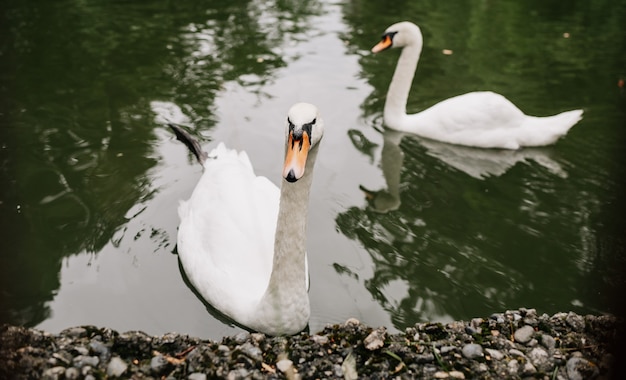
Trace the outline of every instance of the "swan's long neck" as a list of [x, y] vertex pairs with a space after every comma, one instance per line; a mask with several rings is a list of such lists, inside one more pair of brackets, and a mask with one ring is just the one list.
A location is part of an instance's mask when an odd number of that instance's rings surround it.
[[384, 108], [384, 119], [390, 126], [395, 127], [400, 124], [402, 119], [406, 116], [406, 105], [420, 55], [421, 51], [421, 47], [415, 44], [411, 44], [405, 46], [402, 50], [395, 69], [388, 91], [386, 101]]
[[[315, 159], [317, 155], [317, 146], [309, 151], [305, 173], [297, 182], [290, 183], [283, 179], [281, 190], [280, 203], [276, 228], [273, 263], [273, 267], [268, 287], [259, 306], [263, 313], [275, 314], [276, 329], [280, 330], [290, 323], [290, 320], [281, 320], [286, 316], [298, 314], [306, 314], [306, 321], [310, 312], [307, 286], [306, 281], [307, 276], [305, 263], [306, 243], [306, 227], [309, 195], [313, 176], [313, 168]], [[293, 308], [289, 312], [287, 308]]]

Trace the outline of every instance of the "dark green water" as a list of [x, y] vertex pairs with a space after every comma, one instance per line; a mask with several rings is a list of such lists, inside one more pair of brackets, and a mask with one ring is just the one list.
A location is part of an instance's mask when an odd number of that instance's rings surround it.
[[[278, 184], [281, 165], [282, 120], [288, 107], [297, 100], [318, 104], [327, 126], [313, 185], [308, 244], [311, 275], [312, 331], [353, 316], [369, 324], [402, 329], [418, 321], [465, 319], [523, 306], [547, 313], [572, 310], [582, 313], [617, 312], [624, 283], [624, 216], [626, 90], [617, 85], [626, 75], [626, 1], [456, 2], [354, 2], [171, 1], [58, 2], [6, 0], [0, 18], [0, 216], [0, 321], [57, 331], [76, 324], [93, 324], [121, 330], [140, 329], [154, 334], [172, 331], [214, 337], [239, 330], [213, 316], [186, 286], [175, 255], [178, 200], [189, 197], [201, 171], [164, 125], [165, 119], [188, 125], [209, 150], [218, 141], [247, 151], [258, 173]], [[404, 18], [419, 24], [424, 35], [424, 49], [410, 96], [408, 110], [413, 113], [443, 99], [469, 91], [492, 90], [505, 95], [529, 115], [548, 115], [575, 108], [584, 108], [584, 119], [554, 146], [513, 152], [462, 148], [386, 131], [381, 123], [384, 98], [399, 52], [368, 53], [387, 26]], [[361, 187], [377, 194], [368, 202]]]

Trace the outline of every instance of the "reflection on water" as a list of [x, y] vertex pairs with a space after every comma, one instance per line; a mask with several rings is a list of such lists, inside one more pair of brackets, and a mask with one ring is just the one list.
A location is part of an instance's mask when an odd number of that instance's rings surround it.
[[158, 248], [168, 248], [167, 237], [159, 227], [145, 226], [130, 233], [127, 223], [143, 212], [158, 189], [149, 173], [159, 158], [154, 156], [154, 111], [165, 106], [189, 116], [184, 120], [172, 120], [194, 125], [201, 130], [209, 128], [216, 122], [211, 118], [215, 96], [226, 80], [244, 80], [250, 89], [271, 80], [273, 70], [284, 66], [287, 57], [278, 48], [284, 39], [295, 34], [305, 26], [306, 17], [316, 10], [316, 2], [307, 5], [240, 1], [208, 10], [202, 1], [156, 2], [141, 5], [118, 2], [107, 4], [76, 4], [72, 1], [57, 3], [35, 2], [9, 2], [3, 25], [2, 65], [3, 99], [12, 100], [3, 104], [3, 161], [8, 184], [2, 204], [4, 218], [17, 228], [6, 230], [12, 242], [2, 259], [0, 320], [32, 326], [50, 317], [49, 305], [59, 287], [59, 275], [63, 258], [74, 254], [102, 252], [109, 242], [120, 248], [124, 239], [139, 239], [147, 233]]
[[[328, 125], [312, 191], [308, 247], [310, 262], [313, 329], [354, 316], [369, 324], [391, 324], [399, 329], [420, 320], [460, 319], [527, 305], [545, 313], [572, 309], [582, 312], [612, 311], [611, 290], [622, 286], [617, 258], [622, 252], [623, 219], [617, 212], [626, 176], [617, 158], [623, 153], [624, 96], [615, 85], [623, 59], [625, 1], [599, 6], [589, 13], [581, 0], [566, 8], [550, 2], [534, 3], [416, 2], [388, 4], [369, 0], [344, 2], [240, 1], [208, 5], [203, 0], [101, 3], [8, 1], [0, 20], [0, 165], [1, 192], [0, 321], [58, 330], [70, 324], [85, 323], [158, 333], [178, 331], [214, 337], [238, 330], [211, 316], [182, 280], [174, 251], [177, 200], [188, 198], [202, 170], [164, 127], [167, 120], [186, 125], [208, 149], [215, 139], [247, 150], [258, 174], [278, 179], [279, 145], [271, 133], [283, 125], [275, 120], [296, 100], [318, 103]], [[369, 49], [385, 26], [397, 21], [399, 14], [420, 24], [426, 43], [408, 106], [411, 113], [462, 92], [486, 89], [502, 93], [531, 114], [546, 114], [583, 105], [586, 118], [552, 148], [512, 152], [488, 151], [456, 147], [385, 131], [380, 122], [384, 98], [397, 55], [371, 56]]]

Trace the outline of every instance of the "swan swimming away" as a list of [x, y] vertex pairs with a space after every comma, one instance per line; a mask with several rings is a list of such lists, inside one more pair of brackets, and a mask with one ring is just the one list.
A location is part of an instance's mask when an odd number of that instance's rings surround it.
[[502, 95], [487, 91], [467, 93], [444, 100], [421, 112], [408, 115], [406, 111], [406, 104], [423, 45], [422, 35], [418, 26], [408, 21], [403, 21], [392, 25], [386, 29], [381, 41], [370, 50], [375, 53], [394, 47], [402, 49], [387, 95], [383, 116], [384, 122], [389, 128], [422, 136], [431, 139], [454, 144], [485, 148], [517, 149], [526, 146], [542, 146], [554, 143], [582, 118], [583, 110], [574, 110], [547, 117], [536, 117], [526, 115]]
[[186, 132], [175, 125], [171, 125], [179, 139], [187, 145], [203, 166], [203, 173], [189, 200], [181, 202], [178, 210], [180, 221], [177, 243], [178, 256], [188, 279], [200, 295], [215, 308], [242, 326], [271, 335], [285, 335], [298, 333], [307, 326], [310, 314], [307, 261], [305, 246], [306, 219], [314, 164], [323, 134], [324, 124], [316, 107], [307, 103], [297, 103], [290, 108], [285, 123], [285, 158], [280, 189], [264, 177], [256, 176], [246, 153], [228, 149], [221, 143], [208, 154], [202, 151], [198, 143]]

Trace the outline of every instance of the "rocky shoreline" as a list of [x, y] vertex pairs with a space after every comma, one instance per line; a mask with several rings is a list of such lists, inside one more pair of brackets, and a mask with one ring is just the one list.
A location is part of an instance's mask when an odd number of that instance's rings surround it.
[[399, 334], [389, 334], [384, 327], [373, 328], [351, 319], [340, 325], [330, 325], [315, 334], [302, 333], [288, 337], [271, 337], [257, 333], [243, 333], [217, 341], [207, 340], [172, 333], [161, 336], [149, 336], [141, 332], [119, 333], [110, 329], [91, 326], [73, 327], [56, 334], [16, 326], [4, 325], [0, 327], [0, 379], [105, 379], [122, 378], [145, 379], [182, 379], [201, 380], [209, 378], [244, 379], [386, 379], [390, 378], [451, 379], [610, 379], [625, 378], [619, 354], [623, 329], [621, 321], [610, 315], [579, 315], [572, 312], [538, 315], [534, 309], [522, 309], [493, 314], [488, 317], [449, 323], [419, 323]]

